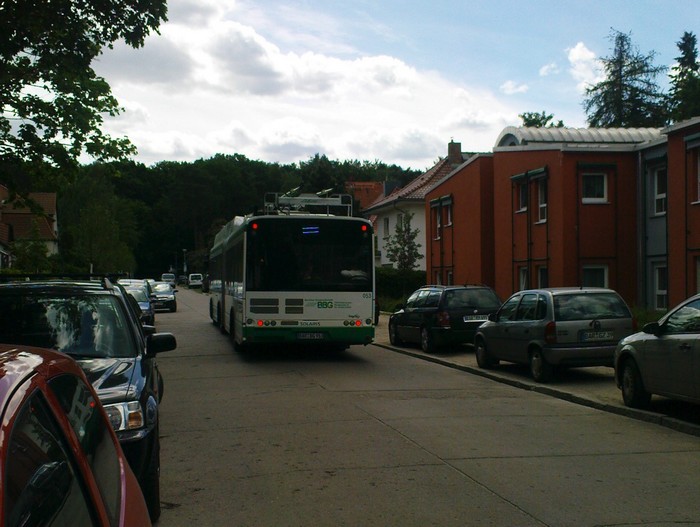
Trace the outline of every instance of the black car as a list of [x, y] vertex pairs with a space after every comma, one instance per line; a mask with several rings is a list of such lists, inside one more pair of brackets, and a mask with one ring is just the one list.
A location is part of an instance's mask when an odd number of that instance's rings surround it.
[[419, 343], [423, 351], [429, 353], [442, 346], [458, 344], [472, 344], [476, 330], [487, 319], [488, 315], [498, 310], [501, 303], [494, 290], [486, 286], [469, 285], [455, 286], [430, 285], [422, 287], [410, 295], [406, 303], [390, 316], [388, 329], [390, 341], [394, 346], [405, 342]]
[[155, 282], [153, 289], [154, 294], [153, 299], [153, 306], [155, 310], [167, 310], [171, 312], [177, 312], [177, 301], [176, 297], [177, 289], [173, 288], [168, 282]]
[[175, 349], [177, 341], [171, 333], [155, 333], [155, 327], [142, 325], [123, 288], [106, 278], [100, 280], [56, 279], [39, 278], [0, 284], [0, 342], [56, 349], [74, 358], [82, 368], [100, 398], [115, 430], [127, 459], [141, 486], [153, 522], [160, 516], [159, 474], [160, 470], [159, 414], [158, 410], [163, 394], [163, 382], [155, 359], [158, 353]]

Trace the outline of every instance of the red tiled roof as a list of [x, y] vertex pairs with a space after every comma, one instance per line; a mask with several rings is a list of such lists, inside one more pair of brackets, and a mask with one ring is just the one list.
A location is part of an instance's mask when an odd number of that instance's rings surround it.
[[[57, 241], [57, 237], [54, 231], [54, 225], [56, 214], [56, 193], [29, 193], [29, 198], [44, 210], [45, 216], [34, 214], [30, 208], [25, 206], [13, 209], [13, 203], [0, 204], [0, 243], [6, 243], [16, 240], [23, 240], [37, 238], [43, 240]], [[0, 186], [0, 195], [7, 197], [7, 189]], [[38, 235], [34, 230], [38, 228]]]
[[[56, 193], [50, 193], [38, 192], [36, 193], [29, 193], [29, 198], [42, 208], [45, 214], [56, 216]], [[13, 203], [8, 203], [3, 206], [3, 212], [6, 213], [32, 214], [30, 208], [25, 206], [14, 208]]]
[[381, 208], [392, 203], [400, 200], [422, 202], [432, 185], [453, 171], [455, 167], [447, 157], [442, 159], [430, 169], [410, 182], [402, 188], [393, 190], [388, 196], [383, 196], [364, 209], [364, 212]]
[[48, 219], [43, 217], [25, 213], [17, 213], [4, 211], [2, 214], [2, 223], [12, 226], [14, 240], [37, 239], [34, 230], [34, 223], [36, 220], [36, 228], [38, 228], [38, 240], [50, 240], [55, 241], [57, 238]]

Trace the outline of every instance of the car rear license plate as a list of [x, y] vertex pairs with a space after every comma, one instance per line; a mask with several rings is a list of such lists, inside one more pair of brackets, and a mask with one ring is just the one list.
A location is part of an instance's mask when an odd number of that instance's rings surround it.
[[487, 315], [466, 315], [462, 318], [464, 322], [477, 321], [485, 321], [489, 318], [488, 317]]
[[323, 340], [325, 337], [324, 333], [318, 332], [303, 332], [297, 334], [297, 338], [300, 340]]
[[613, 340], [614, 335], [614, 331], [583, 331], [581, 334], [581, 341], [589, 342], [604, 341], [608, 341]]

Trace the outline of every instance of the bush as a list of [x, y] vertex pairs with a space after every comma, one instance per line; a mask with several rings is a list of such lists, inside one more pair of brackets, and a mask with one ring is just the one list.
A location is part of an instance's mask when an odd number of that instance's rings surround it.
[[641, 330], [645, 324], [651, 322], [656, 321], [663, 316], [667, 312], [654, 310], [650, 310], [643, 308], [634, 306], [631, 309], [633, 315], [637, 322], [639, 330]]
[[402, 304], [411, 293], [420, 287], [426, 284], [426, 275], [425, 271], [419, 271], [401, 272], [396, 269], [388, 267], [377, 267], [375, 272], [376, 276], [376, 293], [381, 311], [394, 311], [397, 304]]

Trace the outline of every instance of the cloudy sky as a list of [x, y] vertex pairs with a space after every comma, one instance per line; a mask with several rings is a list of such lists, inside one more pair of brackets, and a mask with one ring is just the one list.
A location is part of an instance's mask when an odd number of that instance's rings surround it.
[[148, 165], [161, 161], [190, 161], [215, 155], [238, 153], [261, 161], [287, 163], [306, 160], [318, 153], [333, 159], [377, 160], [407, 168], [426, 169], [446, 153], [449, 140], [461, 142], [463, 151], [490, 151], [503, 127], [522, 124], [518, 114], [545, 111], [572, 128], [586, 126], [582, 104], [584, 87], [601, 79], [597, 59], [611, 55], [610, 29], [626, 32], [642, 54], [656, 52], [655, 64], [671, 66], [679, 52], [676, 44], [686, 30], [700, 35], [700, 1], [691, 0], [345, 0], [168, 0], [168, 21], [138, 51], [119, 44], [106, 52], [93, 67], [109, 82], [125, 113], [106, 123], [110, 134], [129, 137], [139, 150], [137, 160]]

